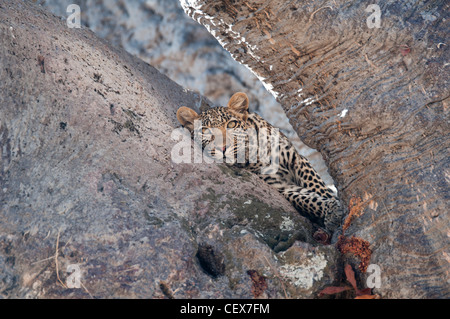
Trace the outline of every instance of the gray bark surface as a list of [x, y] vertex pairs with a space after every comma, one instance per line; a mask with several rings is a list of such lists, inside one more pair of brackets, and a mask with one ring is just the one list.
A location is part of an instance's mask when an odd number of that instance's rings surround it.
[[[334, 247], [317, 245], [311, 237], [312, 224], [297, 213], [284, 198], [255, 176], [217, 164], [174, 164], [171, 159], [172, 147], [178, 142], [171, 139], [171, 133], [178, 125], [175, 114], [179, 106], [185, 105], [198, 109], [210, 105], [206, 99], [181, 87], [149, 65], [122, 50], [113, 48], [86, 28], [68, 29], [64, 21], [29, 2], [11, 0], [0, 2], [0, 296], [6, 298], [223, 298], [285, 297], [309, 298], [336, 280], [338, 253]], [[80, 284], [72, 281], [74, 275], [80, 275]]]
[[305, 143], [321, 152], [324, 157], [344, 203], [348, 204], [353, 196], [362, 199], [364, 208], [363, 214], [355, 219], [345, 234], [350, 237], [354, 235], [369, 242], [373, 253], [370, 262], [381, 266], [381, 288], [373, 290], [385, 298], [446, 298], [450, 297], [449, 260], [449, 149], [450, 145], [449, 114], [449, 5], [447, 1], [377, 1], [381, 15], [381, 27], [370, 28], [367, 20], [373, 13], [367, 1], [292, 1], [276, 0], [263, 2], [254, 0], [242, 1], [182, 0], [182, 4], [186, 12], [210, 31], [238, 62], [246, 65], [257, 74], [282, 105], [294, 128]]

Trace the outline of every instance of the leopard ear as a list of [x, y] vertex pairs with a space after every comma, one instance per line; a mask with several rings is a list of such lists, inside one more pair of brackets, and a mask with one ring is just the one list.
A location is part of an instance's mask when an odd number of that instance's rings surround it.
[[246, 94], [242, 92], [238, 92], [233, 95], [230, 99], [227, 106], [231, 110], [240, 115], [243, 117], [247, 117], [249, 105], [249, 100]]
[[183, 106], [178, 109], [176, 116], [181, 125], [187, 128], [192, 131], [194, 128], [194, 121], [199, 118], [199, 115], [193, 110], [187, 107]]

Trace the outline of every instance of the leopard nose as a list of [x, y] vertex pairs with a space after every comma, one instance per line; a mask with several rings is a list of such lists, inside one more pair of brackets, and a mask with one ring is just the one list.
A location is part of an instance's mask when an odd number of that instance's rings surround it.
[[222, 148], [222, 149], [223, 154], [226, 150], [226, 146], [225, 144]]

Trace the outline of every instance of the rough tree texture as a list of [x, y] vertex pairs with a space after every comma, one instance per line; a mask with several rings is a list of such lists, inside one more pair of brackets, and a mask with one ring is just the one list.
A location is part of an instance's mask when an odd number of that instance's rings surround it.
[[232, 93], [243, 91], [247, 93], [250, 99], [250, 111], [257, 112], [286, 135], [302, 155], [306, 156], [328, 185], [333, 183], [320, 153], [304, 145], [294, 131], [280, 105], [257, 78], [244, 66], [234, 61], [230, 55], [204, 27], [186, 15], [178, 0], [135, 0], [131, 1], [121, 0], [95, 1], [87, 0], [43, 0], [39, 2], [47, 9], [67, 19], [67, 7], [73, 3], [79, 4], [81, 11], [81, 24], [88, 27], [98, 36], [109, 41], [113, 46], [120, 47], [151, 65], [174, 81], [186, 88], [199, 92], [218, 105], [226, 105]]
[[[285, 199], [255, 176], [219, 165], [195, 164], [174, 164], [171, 159], [172, 147], [178, 142], [171, 139], [173, 129], [179, 126], [175, 116], [178, 106], [207, 107], [209, 102], [200, 96], [182, 88], [149, 65], [121, 50], [112, 48], [86, 28], [68, 29], [64, 21], [31, 3], [18, 1], [0, 1], [0, 289], [0, 297], [14, 298], [21, 297], [41, 298], [56, 297], [224, 298], [283, 297], [304, 298], [316, 297], [318, 291], [336, 280], [338, 254], [333, 246], [317, 246], [311, 236], [312, 224], [297, 213]], [[72, 263], [80, 268], [81, 284], [69, 280]], [[66, 287], [69, 282], [81, 288]]]
[[366, 21], [373, 11], [366, 12], [368, 1], [295, 1], [275, 0], [262, 2], [254, 0], [240, 1], [191, 0], [181, 2], [187, 13], [207, 28], [233, 56], [236, 60], [248, 66], [261, 78], [283, 106], [293, 126], [306, 144], [320, 150], [327, 162], [343, 201], [348, 204], [352, 195], [362, 199], [364, 206], [363, 215], [354, 220], [346, 235], [354, 235], [368, 241], [373, 251], [371, 262], [381, 267], [381, 289], [374, 290], [385, 298], [406, 297], [450, 297], [449, 264], [449, 148], [450, 144], [449, 115], [449, 6], [448, 1], [376, 1], [381, 10], [381, 28], [369, 28]]

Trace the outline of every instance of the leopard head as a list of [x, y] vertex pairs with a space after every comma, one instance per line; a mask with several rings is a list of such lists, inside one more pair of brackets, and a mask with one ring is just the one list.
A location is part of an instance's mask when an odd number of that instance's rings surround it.
[[247, 129], [247, 120], [249, 115], [248, 110], [249, 104], [249, 100], [246, 93], [238, 92], [231, 97], [226, 107], [217, 107], [211, 108], [199, 114], [190, 108], [183, 106], [178, 109], [177, 114], [177, 118], [181, 125], [188, 129], [194, 137], [198, 136], [203, 149], [209, 147], [211, 150], [211, 156], [216, 157], [235, 156], [237, 145], [242, 142], [243, 131]]

